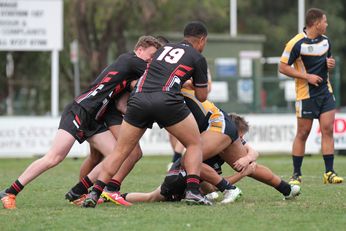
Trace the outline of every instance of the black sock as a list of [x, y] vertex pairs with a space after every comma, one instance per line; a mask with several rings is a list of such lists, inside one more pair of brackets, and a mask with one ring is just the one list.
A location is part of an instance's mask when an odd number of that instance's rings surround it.
[[276, 187], [275, 188], [281, 193], [285, 196], [288, 196], [290, 194], [291, 190], [291, 186], [286, 182], [282, 180], [281, 180], [280, 184]]
[[334, 172], [333, 166], [334, 162], [334, 154], [325, 154], [327, 155], [323, 155], [323, 157], [325, 165], [325, 171], [326, 173], [330, 171]]
[[182, 157], [182, 154], [178, 152], [174, 152], [174, 154], [172, 160], [173, 163], [177, 160]]
[[106, 190], [112, 192], [120, 191], [121, 184], [122, 183], [114, 179], [111, 179], [108, 183], [106, 187]]
[[75, 185], [72, 189], [72, 190], [74, 193], [82, 195], [83, 194], [87, 194], [88, 192], [88, 190], [93, 184], [89, 178], [87, 177], [89, 176], [84, 176], [86, 177], [82, 178], [80, 182]]
[[95, 183], [93, 188], [92, 191], [96, 193], [98, 197], [99, 198], [102, 193], [103, 190], [106, 185], [105, 183], [99, 180], [98, 179]]
[[194, 192], [192, 193], [198, 194], [200, 193], [199, 189], [200, 185], [200, 177], [196, 175], [187, 175], [186, 180], [187, 185], [186, 186], [186, 190], [189, 191]]
[[125, 193], [121, 194], [121, 196], [122, 197], [126, 200], [126, 198], [128, 194], [129, 193]]
[[300, 176], [302, 175], [301, 170], [301, 168], [304, 156], [295, 156], [293, 155], [292, 157], [294, 170], [294, 174], [296, 174]]
[[227, 189], [228, 190], [237, 188], [233, 185], [229, 183], [231, 182], [229, 182], [223, 178], [222, 179], [217, 185], [215, 185], [219, 190], [220, 191], [222, 192]]
[[18, 179], [9, 187], [11, 188], [6, 189], [5, 192], [8, 193], [16, 195], [21, 191], [23, 190], [24, 186], [20, 183]]

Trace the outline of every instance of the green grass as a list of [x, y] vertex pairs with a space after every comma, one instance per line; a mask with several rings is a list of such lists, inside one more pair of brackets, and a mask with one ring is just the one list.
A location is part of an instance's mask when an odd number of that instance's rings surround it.
[[[210, 207], [200, 206], [188, 206], [183, 203], [142, 203], [128, 208], [107, 204], [101, 205], [94, 209], [78, 208], [67, 203], [64, 199], [64, 195], [77, 181], [81, 160], [66, 159], [62, 164], [44, 174], [27, 186], [17, 198], [17, 209], [12, 211], [0, 209], [0, 230], [120, 230], [173, 230], [177, 231], [184, 230], [256, 230], [346, 230], [346, 190], [345, 183], [340, 185], [324, 185], [321, 180], [324, 167], [321, 155], [304, 158], [302, 194], [295, 201], [283, 201], [281, 194], [274, 189], [248, 178], [236, 184], [243, 190], [243, 197], [237, 202], [225, 206], [218, 204]], [[124, 182], [121, 191], [150, 191], [156, 188], [161, 182], [165, 174], [165, 169], [170, 157], [147, 157], [143, 158]], [[0, 159], [0, 189], [4, 188], [11, 184], [33, 159]], [[267, 166], [284, 179], [289, 179], [291, 172], [291, 159], [289, 155], [283, 156], [261, 156], [258, 162]], [[335, 169], [340, 172], [341, 177], [346, 175], [346, 157], [336, 155], [335, 164]], [[226, 165], [223, 171], [229, 175], [232, 171]]]

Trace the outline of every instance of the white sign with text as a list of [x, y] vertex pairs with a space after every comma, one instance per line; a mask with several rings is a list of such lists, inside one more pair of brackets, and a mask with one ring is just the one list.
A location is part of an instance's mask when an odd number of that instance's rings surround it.
[[63, 46], [63, 4], [62, 0], [45, 0], [47, 1], [39, 0], [0, 0], [0, 50], [9, 51], [38, 51], [61, 50]]

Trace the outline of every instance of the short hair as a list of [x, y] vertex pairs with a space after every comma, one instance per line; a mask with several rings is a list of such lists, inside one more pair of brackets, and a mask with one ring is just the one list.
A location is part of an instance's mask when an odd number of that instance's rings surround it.
[[206, 37], [208, 34], [207, 28], [204, 23], [203, 23], [199, 21], [192, 21], [187, 24], [186, 25], [184, 29], [184, 37]]
[[305, 24], [307, 27], [311, 27], [317, 21], [321, 20], [323, 16], [323, 15], [327, 14], [322, 10], [317, 8], [311, 8], [307, 11], [305, 19]]
[[249, 130], [249, 126], [248, 122], [243, 118], [245, 117], [242, 117], [239, 115], [235, 113], [229, 113], [228, 115], [233, 122], [234, 122], [236, 127], [238, 131], [238, 132], [242, 132], [244, 134], [248, 132]]
[[152, 46], [158, 49], [163, 45], [154, 37], [152, 36], [141, 36], [138, 40], [136, 44], [134, 49], [136, 50], [137, 49], [140, 47], [147, 48]]
[[170, 42], [167, 38], [161, 35], [157, 35], [159, 36], [156, 36], [156, 38], [162, 45], [162, 46]]

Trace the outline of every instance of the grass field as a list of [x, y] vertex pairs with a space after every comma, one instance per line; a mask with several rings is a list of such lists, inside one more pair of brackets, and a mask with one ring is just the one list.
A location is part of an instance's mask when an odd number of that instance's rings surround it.
[[[321, 180], [324, 167], [321, 155], [304, 158], [303, 169], [303, 175], [302, 194], [294, 201], [283, 201], [281, 194], [274, 189], [248, 178], [238, 183], [244, 194], [240, 200], [232, 204], [224, 205], [217, 204], [209, 207], [201, 206], [188, 206], [183, 203], [142, 203], [128, 208], [107, 204], [100, 205], [95, 209], [87, 209], [76, 207], [67, 203], [64, 199], [64, 194], [77, 182], [79, 167], [82, 160], [67, 159], [60, 165], [44, 174], [27, 186], [17, 198], [17, 209], [12, 211], [0, 209], [0, 231], [15, 230], [127, 230], [211, 230], [304, 230], [346, 230], [346, 185], [324, 185]], [[168, 156], [145, 156], [137, 165], [133, 171], [123, 183], [122, 191], [150, 191], [157, 187], [163, 179], [166, 166], [169, 160]], [[33, 159], [0, 159], [0, 189], [7, 187], [24, 169]], [[257, 161], [269, 167], [277, 174], [287, 180], [291, 173], [291, 156], [263, 156]], [[335, 169], [339, 171], [341, 176], [346, 176], [346, 157], [336, 155], [335, 164]], [[223, 170], [227, 175], [232, 172], [226, 165]]]

